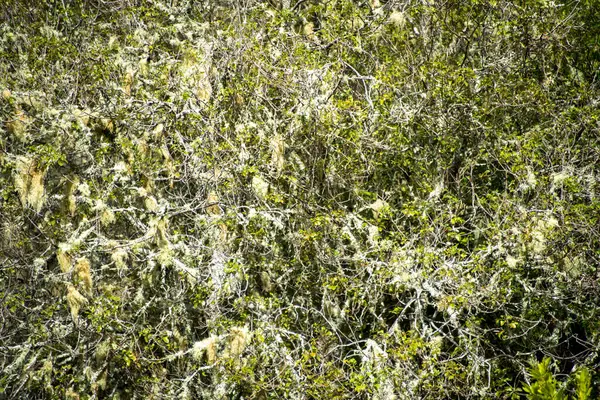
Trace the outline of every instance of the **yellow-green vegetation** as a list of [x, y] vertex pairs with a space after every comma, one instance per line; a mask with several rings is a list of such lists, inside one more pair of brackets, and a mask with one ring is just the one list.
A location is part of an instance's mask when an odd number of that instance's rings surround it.
[[0, 5], [0, 399], [458, 399], [477, 398], [598, 399], [600, 327], [600, 7], [599, 1], [499, 0], [247, 0], [1, 0]]

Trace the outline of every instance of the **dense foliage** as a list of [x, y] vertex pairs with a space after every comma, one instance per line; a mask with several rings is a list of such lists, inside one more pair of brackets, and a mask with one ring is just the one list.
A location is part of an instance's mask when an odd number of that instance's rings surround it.
[[142, 0], [2, 0], [0, 8], [0, 398], [92, 399], [105, 398], [303, 399], [586, 398], [597, 395], [600, 336], [600, 73], [600, 8], [597, 1], [503, 0], [297, 0], [246, 1]]

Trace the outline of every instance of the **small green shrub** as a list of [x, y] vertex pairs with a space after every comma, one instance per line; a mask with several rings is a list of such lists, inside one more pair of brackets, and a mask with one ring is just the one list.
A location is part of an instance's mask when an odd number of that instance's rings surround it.
[[569, 377], [569, 379], [563, 382], [558, 381], [552, 371], [551, 359], [547, 357], [540, 362], [533, 362], [529, 370], [529, 377], [530, 383], [523, 387], [523, 391], [526, 393], [527, 399], [534, 400], [565, 400], [569, 398], [567, 394], [569, 383], [573, 382], [574, 388], [574, 394], [571, 398], [579, 400], [584, 400], [591, 399], [591, 374], [588, 368], [581, 367]]

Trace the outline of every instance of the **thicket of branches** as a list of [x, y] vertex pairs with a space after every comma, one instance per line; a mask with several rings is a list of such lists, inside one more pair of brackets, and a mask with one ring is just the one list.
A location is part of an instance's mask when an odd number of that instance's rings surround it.
[[[565, 395], [585, 392], [577, 382], [598, 383], [599, 312], [600, 202], [600, 88], [600, 8], [596, 1], [413, 0], [364, 2], [345, 0], [254, 1], [134, 0], [3, 0], [0, 9], [0, 398], [88, 398], [325, 399], [508, 398], [521, 395], [524, 386], [532, 396], [562, 385]], [[530, 371], [529, 362], [545, 360]]]

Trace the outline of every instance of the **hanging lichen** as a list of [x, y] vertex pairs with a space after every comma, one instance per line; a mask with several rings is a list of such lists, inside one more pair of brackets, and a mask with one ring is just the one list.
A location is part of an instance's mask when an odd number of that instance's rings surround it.
[[264, 180], [261, 176], [257, 175], [253, 176], [251, 184], [254, 191], [261, 199], [265, 199], [268, 194], [269, 188], [269, 183]]
[[270, 145], [271, 149], [271, 164], [277, 173], [278, 174], [281, 172], [284, 166], [285, 158], [284, 160], [285, 147], [285, 143], [281, 135], [275, 135], [271, 141]]
[[228, 348], [228, 352], [229, 356], [234, 357], [239, 357], [243, 352], [250, 337], [249, 330], [245, 327], [232, 327], [230, 331]]
[[74, 321], [76, 322], [78, 321], [78, 317], [80, 310], [83, 305], [87, 304], [88, 300], [72, 285], [69, 284], [67, 288], [67, 303], [70, 309], [71, 315]]
[[91, 268], [90, 263], [88, 259], [84, 257], [77, 259], [75, 267], [75, 272], [79, 281], [82, 284], [83, 288], [88, 295], [91, 295], [92, 289], [92, 285]]
[[115, 222], [115, 215], [113, 211], [105, 204], [103, 200], [97, 199], [93, 210], [99, 213], [99, 219], [101, 224], [105, 227]]
[[201, 362], [203, 358], [206, 354], [206, 359], [209, 364], [214, 364], [217, 359], [217, 339], [215, 336], [211, 336], [203, 340], [195, 343], [192, 349], [192, 355], [194, 359]]
[[310, 22], [307, 22], [303, 27], [303, 32], [309, 39], [313, 40], [315, 39], [314, 32], [314, 23]]
[[105, 361], [108, 356], [111, 349], [111, 344], [109, 340], [106, 340], [97, 345], [94, 355], [94, 358], [97, 364], [100, 364]]
[[33, 169], [30, 174], [31, 178], [28, 197], [28, 202], [31, 207], [38, 212], [40, 211], [44, 203], [44, 196], [43, 173], [40, 169]]
[[75, 191], [78, 185], [79, 185], [79, 181], [78, 177], [73, 177], [72, 179], [68, 180], [65, 187], [65, 191], [64, 204], [65, 210], [70, 216], [74, 216], [76, 209], [76, 200]]
[[73, 108], [72, 110], [72, 114], [75, 120], [79, 122], [81, 125], [86, 127], [89, 125], [91, 112], [89, 109], [81, 110], [77, 108]]
[[9, 133], [13, 135], [22, 142], [26, 140], [28, 135], [27, 128], [30, 122], [29, 118], [26, 115], [21, 109], [17, 109], [14, 115], [11, 119], [6, 122], [6, 127]]
[[219, 235], [218, 233], [219, 241], [222, 245], [223, 244], [227, 242], [228, 234], [228, 230], [227, 225], [223, 223], [219, 223], [218, 228], [219, 226]]
[[183, 60], [180, 66], [180, 73], [185, 86], [187, 86], [194, 91], [197, 99], [202, 103], [206, 103], [211, 99], [213, 91], [212, 85], [210, 81], [211, 57], [212, 53], [210, 44], [206, 42], [199, 42], [200, 51], [194, 50], [187, 50], [183, 56]]
[[262, 290], [267, 293], [271, 292], [273, 290], [273, 286], [271, 278], [268, 272], [266, 271], [261, 271], [260, 275], [259, 276]]
[[105, 208], [102, 212], [100, 216], [100, 220], [101, 224], [105, 227], [115, 222], [116, 218], [114, 212], [109, 208]]
[[45, 360], [40, 370], [40, 374], [45, 383], [48, 384], [51, 382], [53, 369], [53, 364], [51, 359], [50, 358]]
[[156, 259], [159, 264], [164, 267], [167, 267], [173, 265], [173, 259], [174, 253], [173, 249], [167, 246], [163, 247], [161, 247], [161, 248]]
[[72, 260], [70, 255], [65, 251], [61, 249], [60, 248], [57, 252], [57, 257], [58, 263], [60, 268], [63, 273], [66, 273], [70, 271], [72, 267]]
[[79, 394], [76, 392], [75, 392], [73, 388], [69, 388], [66, 392], [65, 394], [65, 398], [68, 400], [79, 400], [80, 398]]
[[210, 192], [207, 197], [206, 202], [207, 206], [206, 208], [206, 212], [210, 215], [220, 215], [221, 213], [221, 209], [219, 205], [219, 198], [215, 192]]
[[152, 196], [148, 195], [144, 200], [144, 204], [146, 209], [151, 212], [156, 212], [158, 209], [158, 203], [156, 199]]
[[396, 26], [396, 27], [401, 28], [405, 25], [406, 19], [404, 13], [400, 11], [396, 10], [395, 10], [390, 13], [389, 20], [389, 22]]
[[161, 248], [165, 248], [169, 246], [169, 242], [167, 233], [168, 221], [166, 218], [159, 219], [156, 224], [156, 240], [157, 246]]
[[115, 265], [119, 271], [123, 270], [127, 268], [128, 253], [126, 251], [122, 250], [115, 250], [111, 255], [111, 259], [115, 264]]
[[16, 173], [14, 177], [15, 186], [19, 194], [21, 202], [24, 207], [29, 206], [37, 212], [39, 212], [43, 206], [45, 201], [44, 194], [44, 179], [45, 171], [39, 166], [37, 161], [23, 157], [18, 160], [16, 167]]
[[132, 68], [128, 68], [124, 76], [123, 81], [123, 91], [126, 96], [131, 96], [132, 84], [133, 86], [135, 72]]

